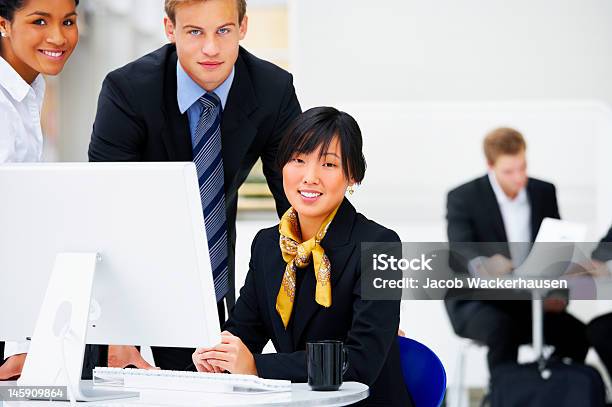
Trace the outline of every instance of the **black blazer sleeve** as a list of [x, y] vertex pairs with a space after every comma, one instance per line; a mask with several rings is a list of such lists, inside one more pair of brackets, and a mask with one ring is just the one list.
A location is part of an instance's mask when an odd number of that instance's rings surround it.
[[450, 252], [449, 261], [449, 265], [455, 272], [468, 273], [468, 261], [483, 254], [479, 252], [477, 245], [472, 242], [477, 242], [478, 238], [475, 231], [474, 220], [469, 209], [470, 204], [466, 195], [465, 191], [457, 190], [453, 190], [447, 194], [447, 232]]
[[139, 115], [134, 101], [139, 100], [132, 94], [126, 79], [115, 73], [111, 73], [104, 80], [99, 97], [97, 111], [88, 152], [90, 161], [141, 161], [141, 146], [146, 135], [146, 127]]
[[306, 354], [305, 350], [301, 350], [290, 353], [285, 353], [253, 354], [257, 370], [260, 377], [275, 379], [291, 380], [293, 382], [307, 382]]
[[448, 240], [452, 242], [472, 242], [476, 241], [476, 236], [474, 231], [473, 220], [470, 215], [468, 207], [468, 203], [465, 196], [461, 196], [460, 191], [456, 190], [448, 193], [447, 198], [447, 228]]
[[[350, 381], [358, 381], [372, 386], [378, 377], [386, 360], [380, 355], [388, 355], [391, 347], [396, 338], [399, 325], [400, 301], [375, 301], [363, 299], [361, 295], [361, 278], [357, 278], [353, 287], [353, 317], [351, 327], [344, 343], [348, 353], [349, 367], [343, 379]], [[307, 378], [307, 371], [306, 354], [303, 349], [292, 353], [279, 353], [254, 355], [259, 376], [269, 378], [289, 379], [295, 382], [305, 382]], [[388, 230], [378, 236], [373, 236], [371, 241], [392, 242], [400, 242], [399, 236], [394, 232]], [[357, 262], [353, 263], [353, 267], [360, 267], [360, 259], [359, 248], [356, 248]]]
[[270, 136], [261, 157], [263, 166], [263, 170], [267, 183], [274, 198], [279, 219], [285, 213], [290, 206], [283, 189], [281, 170], [277, 167], [276, 158], [280, 142], [292, 121], [302, 112], [295, 91], [291, 77], [289, 79], [280, 106], [273, 132]]
[[[400, 300], [366, 300], [361, 297], [361, 277], [356, 282], [354, 287], [353, 316], [353, 321], [345, 343], [349, 353], [349, 367], [345, 376], [345, 380], [352, 380], [361, 382], [371, 386], [379, 376], [385, 360], [379, 355], [388, 355], [391, 347], [397, 339], [400, 317]], [[383, 234], [373, 241], [401, 243], [399, 237], [395, 232], [388, 230]]]
[[249, 263], [249, 269], [243, 286], [240, 291], [240, 295], [231, 313], [231, 316], [224, 326], [224, 329], [239, 337], [242, 341], [249, 349], [253, 355], [260, 353], [270, 338], [262, 319], [262, 309], [260, 309], [260, 299], [257, 292], [257, 275], [254, 266], [255, 250], [261, 231], [254, 238], [251, 248], [251, 259]]

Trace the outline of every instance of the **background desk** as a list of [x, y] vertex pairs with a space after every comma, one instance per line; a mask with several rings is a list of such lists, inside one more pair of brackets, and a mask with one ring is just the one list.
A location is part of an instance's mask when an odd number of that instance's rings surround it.
[[[199, 393], [195, 392], [154, 390], [141, 392], [140, 398], [122, 399], [91, 403], [77, 403], [81, 406], [111, 406], [115, 407], [124, 406], [199, 406], [203, 405], [210, 406], [296, 406], [305, 407], [309, 406], [328, 407], [345, 406], [365, 399], [369, 393], [369, 386], [356, 382], [345, 382], [338, 392], [321, 392], [311, 391], [306, 383], [292, 384], [292, 391], [284, 393], [258, 394]], [[50, 405], [69, 406], [67, 402], [22, 401], [18, 402], [9, 402], [5, 401], [0, 403], [4, 407], [38, 407]], [[17, 382], [0, 382], [0, 387], [15, 386]]]

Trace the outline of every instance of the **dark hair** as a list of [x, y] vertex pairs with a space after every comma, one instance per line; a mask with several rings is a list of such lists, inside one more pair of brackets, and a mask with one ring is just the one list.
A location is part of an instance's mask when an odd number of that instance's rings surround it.
[[[14, 17], [14, 13], [18, 10], [22, 8], [27, 0], [0, 0], [0, 17], [2, 17], [9, 21], [12, 21]], [[80, 0], [74, 0], [77, 7]]]
[[363, 180], [366, 168], [366, 162], [362, 152], [362, 137], [360, 129], [354, 118], [348, 114], [331, 107], [314, 107], [301, 114], [292, 122], [280, 143], [277, 158], [277, 164], [281, 169], [297, 154], [309, 154], [321, 146], [320, 157], [325, 154], [334, 138], [338, 137], [342, 155], [341, 160], [344, 174], [347, 178], [359, 183]]

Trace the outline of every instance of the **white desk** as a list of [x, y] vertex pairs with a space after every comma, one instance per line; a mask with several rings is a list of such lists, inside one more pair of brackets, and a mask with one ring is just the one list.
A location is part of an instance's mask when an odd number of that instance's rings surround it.
[[[88, 406], [97, 407], [108, 406], [112, 407], [129, 406], [199, 406], [203, 405], [210, 406], [269, 406], [332, 407], [350, 405], [366, 398], [370, 392], [368, 386], [357, 382], [345, 382], [339, 390], [329, 392], [311, 391], [306, 383], [292, 384], [292, 391], [283, 393], [253, 394], [204, 393], [181, 391], [141, 391], [140, 398], [123, 399], [89, 403], [78, 403], [79, 406]], [[50, 405], [69, 407], [69, 403], [65, 402], [25, 401], [4, 401], [2, 407], [40, 407]], [[0, 382], [0, 387], [15, 386], [17, 382]]]

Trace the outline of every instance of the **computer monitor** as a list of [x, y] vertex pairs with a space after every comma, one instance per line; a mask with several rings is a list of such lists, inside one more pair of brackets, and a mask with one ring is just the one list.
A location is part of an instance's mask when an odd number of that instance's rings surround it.
[[[220, 330], [196, 170], [193, 163], [62, 163], [58, 164], [7, 164], [0, 167], [0, 340], [24, 340], [33, 336], [36, 324], [47, 335], [63, 336], [62, 343], [67, 343], [62, 321], [78, 317], [78, 304], [87, 301], [88, 290], [93, 295], [85, 334], [81, 334], [75, 324], [72, 341], [80, 335], [86, 335], [86, 343], [148, 345], [186, 347], [209, 346], [219, 342]], [[94, 269], [92, 280], [88, 282], [86, 273]], [[29, 355], [24, 371], [28, 369]]]

